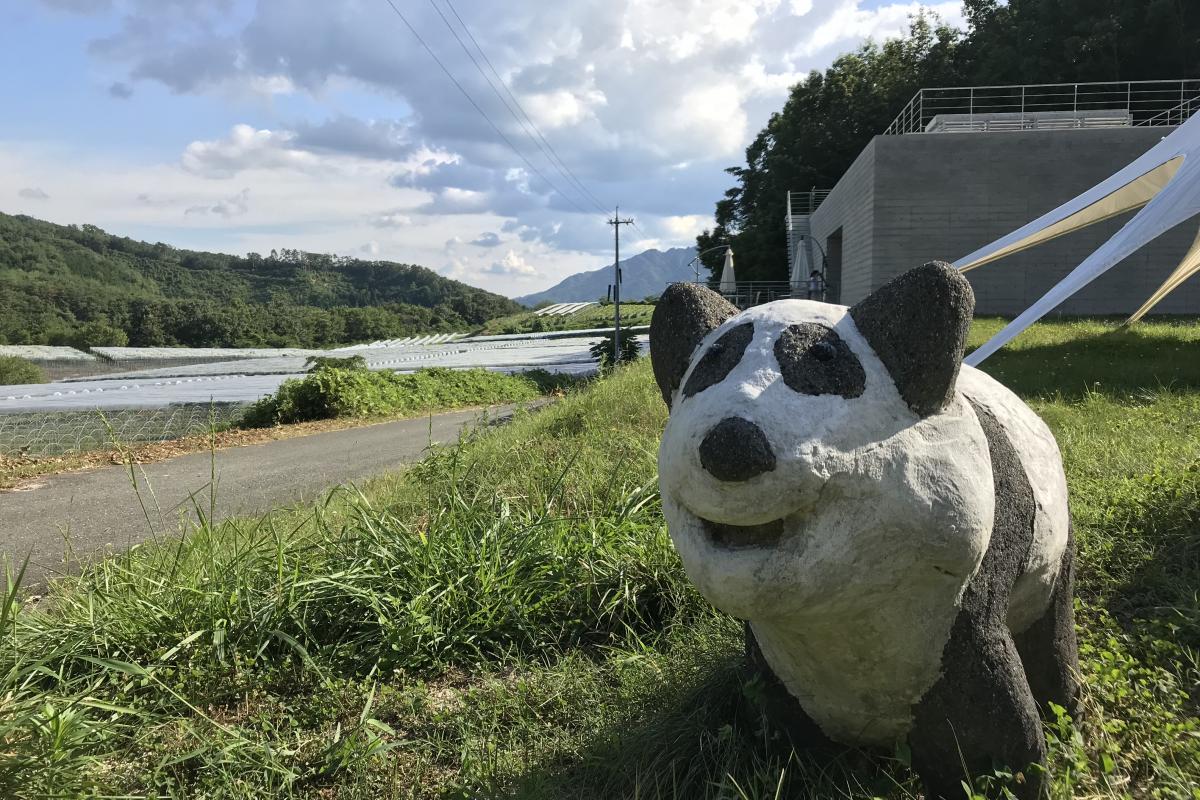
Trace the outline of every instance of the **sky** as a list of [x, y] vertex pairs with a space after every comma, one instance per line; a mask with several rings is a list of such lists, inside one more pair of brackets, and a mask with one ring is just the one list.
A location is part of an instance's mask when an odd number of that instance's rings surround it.
[[[723, 169], [743, 162], [745, 148], [799, 79], [865, 40], [898, 36], [922, 5], [952, 24], [961, 24], [961, 0], [914, 2], [886, 0], [170, 0], [17, 0], [0, 16], [0, 210], [64, 223], [91, 223], [117, 234], [187, 248], [240, 254], [286, 248], [420, 264], [452, 278], [514, 297], [540, 290], [573, 273], [611, 263], [613, 205], [638, 224], [622, 228], [622, 254], [693, 244], [731, 180]], [[407, 26], [406, 19], [470, 97], [468, 101]]]

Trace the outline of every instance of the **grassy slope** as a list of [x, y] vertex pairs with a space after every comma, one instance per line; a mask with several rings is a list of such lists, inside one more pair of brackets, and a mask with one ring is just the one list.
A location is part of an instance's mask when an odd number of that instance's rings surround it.
[[[612, 305], [597, 305], [588, 307], [574, 314], [563, 317], [537, 317], [533, 311], [501, 317], [488, 321], [476, 331], [482, 334], [505, 334], [612, 327], [614, 320], [614, 309]], [[648, 325], [655, 306], [645, 303], [622, 303], [622, 325]]]
[[[435, 455], [405, 475], [391, 476], [317, 506], [197, 531], [177, 545], [145, 547], [58, 587], [46, 607], [0, 623], [9, 647], [0, 660], [0, 794], [70, 793], [93, 783], [114, 792], [245, 797], [759, 797], [792, 796], [910, 796], [916, 786], [897, 760], [850, 751], [794, 755], [757, 724], [739, 671], [740, 626], [707, 608], [683, 576], [663, 526], [655, 492], [655, 451], [665, 412], [644, 362], [548, 410]], [[1200, 471], [1199, 327], [1146, 326], [1128, 342], [1082, 326], [1044, 325], [987, 364], [1019, 388], [1053, 426], [1065, 453], [1080, 548], [1080, 618], [1088, 716], [1077, 729], [1063, 719], [1049, 725], [1058, 797], [1189, 797], [1200, 780], [1200, 732], [1197, 728], [1200, 632]], [[1111, 349], [1136, 346], [1137, 362], [1106, 367]]]

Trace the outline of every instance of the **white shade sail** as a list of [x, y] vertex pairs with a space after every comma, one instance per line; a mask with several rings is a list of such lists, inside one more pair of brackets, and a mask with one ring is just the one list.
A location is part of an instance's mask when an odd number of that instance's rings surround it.
[[722, 271], [719, 286], [719, 291], [723, 294], [732, 294], [736, 292], [737, 286], [737, 281], [734, 266], [734, 257], [732, 249], [727, 247], [724, 265]]
[[[1140, 212], [1055, 286], [990, 340], [964, 360], [966, 364], [977, 365], [1069, 297], [1140, 248], [1177, 225], [1200, 213], [1200, 115], [1193, 117], [1128, 166], [1096, 186], [1027, 225], [956, 261], [954, 267], [967, 271], [1073, 231], [1140, 207]], [[1134, 322], [1191, 275], [1200, 270], [1200, 238], [1177, 269], [1130, 320]]]

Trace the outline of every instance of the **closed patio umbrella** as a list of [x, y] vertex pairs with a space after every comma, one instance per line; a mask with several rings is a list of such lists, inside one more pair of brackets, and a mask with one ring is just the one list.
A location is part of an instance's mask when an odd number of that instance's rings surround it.
[[726, 252], [725, 260], [719, 284], [719, 290], [721, 294], [730, 295], [736, 293], [737, 287], [732, 248], [728, 248]]

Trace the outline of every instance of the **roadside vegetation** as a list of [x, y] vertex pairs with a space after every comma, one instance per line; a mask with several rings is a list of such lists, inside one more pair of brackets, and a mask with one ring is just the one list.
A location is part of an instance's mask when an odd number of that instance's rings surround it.
[[[667, 412], [643, 360], [502, 428], [477, 430], [401, 474], [335, 492], [324, 503], [192, 530], [183, 540], [143, 546], [59, 582], [36, 607], [9, 596], [0, 617], [0, 796], [37, 797], [103, 793], [123, 796], [365, 798], [915, 798], [918, 788], [899, 753], [793, 752], [759, 718], [755, 684], [741, 672], [742, 625], [710, 609], [686, 579], [665, 529], [657, 494], [656, 449]], [[1086, 716], [1047, 720], [1056, 798], [1197, 798], [1200, 770], [1200, 324], [1148, 324], [1124, 333], [1083, 322], [1039, 325], [987, 363], [1048, 419], [1065, 453], [1079, 547], [1078, 609]], [[971, 336], [978, 345], [993, 323], [984, 319]]]
[[12, 385], [44, 383], [47, 379], [45, 373], [39, 366], [28, 360], [15, 356], [0, 356], [0, 385]]
[[543, 371], [512, 375], [480, 369], [463, 370], [428, 368], [406, 374], [369, 370], [361, 357], [345, 359], [322, 359], [306, 376], [285, 381], [275, 393], [256, 402], [248, 409], [242, 423], [244, 427], [262, 427], [327, 419], [399, 416], [463, 407], [526, 401], [546, 393], [564, 390], [579, 380]]
[[[587, 307], [573, 314], [562, 316], [539, 316], [533, 311], [509, 315], [489, 320], [474, 332], [480, 335], [514, 334], [557, 331], [580, 330], [610, 327], [614, 325], [614, 307], [610, 302]], [[629, 303], [621, 302], [622, 325], [635, 326], [648, 325], [654, 308], [653, 303], [637, 302]]]

